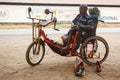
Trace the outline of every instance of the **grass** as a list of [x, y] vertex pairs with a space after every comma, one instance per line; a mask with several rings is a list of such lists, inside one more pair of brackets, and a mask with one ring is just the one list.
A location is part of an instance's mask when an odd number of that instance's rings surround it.
[[120, 23], [105, 23], [99, 22], [98, 25], [98, 27], [107, 28], [120, 28]]
[[[25, 29], [32, 28], [32, 25], [30, 24], [0, 24], [0, 29]], [[107, 28], [120, 28], [120, 23], [103, 23], [99, 22], [98, 25], [98, 27]], [[56, 28], [70, 28], [71, 26], [71, 24], [57, 24]], [[54, 25], [51, 25], [47, 26], [47, 28], [52, 28], [53, 26]]]
[[26, 28], [30, 28], [32, 27], [28, 24], [0, 24], [0, 29], [21, 29]]
[[[32, 24], [0, 24], [0, 29], [25, 29], [32, 28]], [[71, 24], [57, 24], [56, 28], [70, 28], [71, 26]], [[53, 25], [50, 25], [45, 28], [53, 28]]]

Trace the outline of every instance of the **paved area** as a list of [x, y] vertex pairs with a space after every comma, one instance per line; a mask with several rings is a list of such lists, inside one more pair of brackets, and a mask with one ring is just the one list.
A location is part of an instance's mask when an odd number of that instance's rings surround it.
[[[0, 35], [28, 35], [32, 34], [32, 29], [11, 29], [7, 30], [0, 30]], [[115, 33], [120, 32], [120, 28], [97, 28], [97, 33]], [[48, 29], [44, 29], [47, 34], [60, 34], [58, 35], [62, 34], [66, 34], [64, 33], [68, 32], [69, 29], [67, 28], [61, 28], [60, 31], [56, 31], [50, 28], [46, 28]]]
[[[110, 50], [109, 55], [106, 61], [101, 65], [102, 67], [102, 72], [98, 74], [95, 73], [95, 67], [93, 66], [89, 66], [85, 64], [85, 71], [86, 73], [84, 77], [78, 77], [74, 76], [73, 69], [74, 69], [75, 57], [68, 58], [64, 57], [59, 56], [61, 55], [54, 54], [46, 45], [46, 54], [43, 60], [40, 65], [34, 66], [36, 67], [31, 67], [31, 66], [27, 64], [25, 57], [26, 52], [27, 48], [32, 41], [31, 39], [31, 35], [20, 35], [22, 34], [14, 35], [1, 35], [0, 38], [0, 80], [120, 80], [120, 58], [120, 33], [116, 32], [114, 33], [97, 33], [98, 36], [100, 36], [104, 37], [107, 41], [110, 47]], [[49, 38], [55, 39], [60, 36], [62, 36], [58, 34], [54, 34], [54, 35], [51, 34], [47, 36], [51, 37]], [[17, 34], [17, 32], [16, 32], [12, 34]], [[24, 30], [23, 32], [19, 31], [24, 34]], [[1, 34], [1, 30], [0, 32]], [[26, 30], [25, 31], [26, 33]]]

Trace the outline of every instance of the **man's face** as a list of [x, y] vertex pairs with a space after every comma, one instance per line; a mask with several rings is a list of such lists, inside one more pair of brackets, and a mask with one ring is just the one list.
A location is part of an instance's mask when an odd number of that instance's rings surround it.
[[85, 15], [87, 11], [87, 8], [83, 6], [82, 6], [79, 8], [80, 12], [81, 15]]

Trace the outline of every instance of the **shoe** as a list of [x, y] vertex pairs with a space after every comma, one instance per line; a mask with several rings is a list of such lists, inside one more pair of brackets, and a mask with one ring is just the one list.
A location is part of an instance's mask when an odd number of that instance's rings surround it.
[[85, 76], [85, 69], [86, 68], [83, 67], [79, 68], [78, 72], [75, 73], [75, 76], [80, 76], [81, 77]]
[[69, 46], [66, 46], [61, 49], [61, 53], [65, 52], [69, 50]]
[[96, 72], [101, 72], [102, 70], [100, 64], [100, 62], [98, 60], [96, 63]]
[[85, 70], [83, 62], [80, 63], [80, 65], [79, 63], [75, 69], [75, 76], [81, 76], [81, 77], [85, 75]]

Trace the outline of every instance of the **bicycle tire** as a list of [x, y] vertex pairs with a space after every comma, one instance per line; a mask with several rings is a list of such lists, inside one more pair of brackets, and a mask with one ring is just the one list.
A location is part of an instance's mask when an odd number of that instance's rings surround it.
[[[39, 57], [39, 60], [35, 62], [33, 62], [31, 60], [33, 56], [35, 57], [36, 56], [37, 57], [38, 54], [35, 54], [37, 50], [36, 49], [34, 50], [34, 47], [36, 47], [38, 43], [38, 41], [33, 41], [29, 46], [26, 52], [26, 60], [28, 64], [32, 66], [38, 65], [43, 59], [45, 54], [45, 46], [44, 46], [44, 42], [42, 40], [40, 40], [40, 51], [39, 51], [40, 57]], [[30, 56], [31, 50], [33, 49], [32, 54], [33, 56]], [[35, 46], [33, 47], [33, 46]]]
[[100, 64], [104, 62], [106, 59], [109, 53], [109, 46], [106, 40], [103, 38], [99, 36], [90, 36], [92, 37], [88, 37], [82, 44], [80, 50], [80, 54], [82, 59], [86, 64], [91, 65], [96, 65], [96, 62], [92, 62], [88, 60], [87, 59], [86, 55], [87, 51], [86, 53], [85, 50], [87, 43], [91, 40], [97, 40], [97, 48], [95, 49], [98, 49], [99, 43], [98, 45], [98, 41], [101, 41], [105, 47], [106, 51], [105, 49], [105, 54], [103, 58], [99, 61], [100, 63]]

